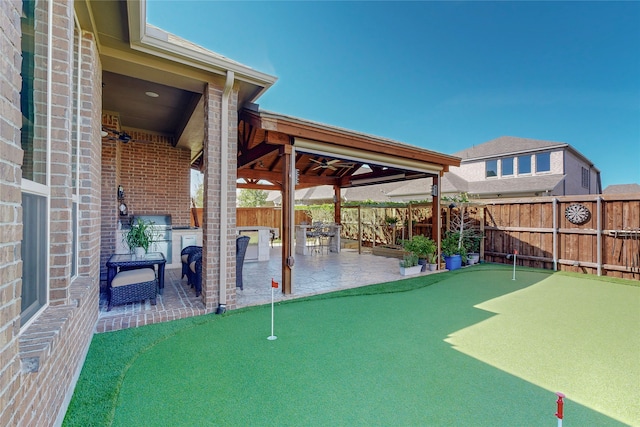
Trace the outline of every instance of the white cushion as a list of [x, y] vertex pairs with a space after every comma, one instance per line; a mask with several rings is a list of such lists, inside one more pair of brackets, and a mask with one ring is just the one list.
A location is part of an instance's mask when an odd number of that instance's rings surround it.
[[181, 256], [181, 259], [182, 263], [187, 263], [188, 261], [189, 254], [185, 254]]
[[112, 281], [111, 286], [114, 287], [129, 285], [139, 283], [147, 282], [155, 280], [155, 273], [153, 269], [147, 268], [142, 268], [140, 269], [129, 270], [118, 272]]
[[195, 273], [196, 273], [196, 261], [194, 261], [189, 265], [191, 266], [189, 266], [192, 272]]

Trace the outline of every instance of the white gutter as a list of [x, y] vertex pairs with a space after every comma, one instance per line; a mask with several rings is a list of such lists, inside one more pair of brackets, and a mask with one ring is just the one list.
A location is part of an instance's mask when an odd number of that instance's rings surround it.
[[234, 72], [229, 70], [227, 73], [226, 80], [222, 96], [221, 115], [221, 143], [220, 156], [221, 160], [220, 165], [220, 220], [219, 227], [220, 245], [219, 249], [220, 253], [219, 300], [219, 306], [217, 312], [222, 313], [226, 311], [227, 261], [228, 231], [228, 217], [227, 213], [228, 203], [228, 175], [229, 165], [228, 161], [229, 125], [228, 121], [229, 115], [229, 100], [234, 81]]

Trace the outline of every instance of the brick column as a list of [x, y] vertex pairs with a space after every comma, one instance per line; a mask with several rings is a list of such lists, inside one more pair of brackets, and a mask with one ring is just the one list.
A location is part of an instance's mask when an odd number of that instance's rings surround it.
[[101, 235], [101, 163], [102, 159], [101, 145], [95, 142], [100, 140], [102, 100], [102, 74], [98, 54], [92, 34], [85, 33], [82, 40], [81, 99], [83, 107], [80, 113], [81, 134], [79, 152], [79, 169], [78, 173], [79, 187], [79, 207], [78, 211], [79, 233], [79, 251], [78, 274], [90, 277], [95, 286], [99, 286], [99, 279], [101, 263], [100, 253]]
[[56, 18], [53, 22], [53, 39], [49, 41], [56, 47], [53, 51], [52, 78], [52, 87], [55, 92], [51, 114], [51, 139], [50, 204], [50, 287], [49, 296], [50, 306], [69, 303], [69, 293], [72, 251], [72, 186], [71, 151], [73, 103], [73, 67], [67, 64], [73, 64], [73, 36], [74, 32], [73, 5], [65, 4], [54, 5]]
[[[237, 88], [232, 90], [229, 101], [228, 134], [226, 138], [228, 150], [228, 157], [222, 160], [220, 147], [221, 133], [222, 85], [209, 84], [205, 92], [205, 126], [204, 159], [205, 170], [204, 179], [203, 244], [203, 296], [205, 304], [207, 310], [215, 310], [219, 303], [220, 277], [220, 266], [223, 261], [226, 266], [226, 279], [227, 309], [234, 309], [236, 305], [235, 268], [236, 208], [237, 148]], [[225, 192], [227, 201], [227, 215], [226, 234], [221, 237], [228, 241], [226, 254], [220, 254], [220, 202], [221, 192]], [[222, 161], [228, 165], [227, 188], [221, 188], [220, 172]]]

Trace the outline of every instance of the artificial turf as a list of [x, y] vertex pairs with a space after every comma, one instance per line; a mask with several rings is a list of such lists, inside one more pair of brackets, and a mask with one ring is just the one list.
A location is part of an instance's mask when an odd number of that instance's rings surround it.
[[640, 350], [640, 287], [628, 286], [628, 281], [606, 281], [587, 276], [556, 274], [541, 270], [520, 270], [514, 282], [508, 268], [489, 265], [344, 291], [278, 304], [275, 312], [277, 340], [269, 342], [271, 306], [263, 306], [115, 332], [95, 335], [65, 421], [65, 425], [156, 425], [160, 426], [199, 425], [549, 425], [555, 422], [555, 390], [566, 393], [565, 426], [640, 424], [637, 403], [640, 399], [640, 368], [636, 360]]

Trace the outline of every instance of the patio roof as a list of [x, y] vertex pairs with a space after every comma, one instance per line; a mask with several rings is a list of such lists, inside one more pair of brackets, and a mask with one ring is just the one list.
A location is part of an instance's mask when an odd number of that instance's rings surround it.
[[[394, 182], [436, 176], [449, 170], [449, 166], [460, 166], [459, 158], [388, 139], [290, 116], [262, 110], [246, 108], [239, 113], [238, 140], [238, 178], [245, 180], [237, 187], [270, 190], [280, 189], [282, 184], [282, 152], [284, 146], [292, 146], [295, 150], [295, 168], [298, 174], [297, 189], [324, 185], [345, 188], [384, 182]], [[372, 170], [366, 173], [355, 173], [365, 164]]]

